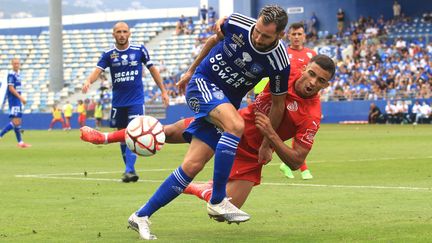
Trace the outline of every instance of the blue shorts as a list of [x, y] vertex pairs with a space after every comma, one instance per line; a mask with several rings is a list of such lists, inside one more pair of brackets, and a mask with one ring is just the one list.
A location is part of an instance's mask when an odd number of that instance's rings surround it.
[[194, 74], [189, 83], [186, 90], [186, 100], [189, 107], [195, 114], [194, 116], [196, 120], [197, 119], [208, 116], [209, 113], [216, 107], [221, 104], [226, 103], [231, 103], [238, 109], [241, 102], [241, 98], [235, 101], [230, 100], [224, 93], [223, 91], [219, 89], [216, 85], [208, 80], [205, 76], [198, 74]]
[[194, 137], [195, 137], [206, 143], [208, 145], [214, 150], [216, 149], [216, 146], [221, 136], [223, 131], [222, 131], [213, 124], [209, 122], [204, 118], [199, 118], [201, 119], [195, 119], [185, 130], [183, 134], [184, 139], [189, 143], [191, 142], [193, 136]]
[[129, 122], [136, 117], [143, 115], [144, 115], [145, 109], [144, 105], [140, 104], [139, 105], [135, 105], [123, 107], [113, 107], [111, 110], [111, 116], [110, 127], [115, 128], [126, 128]]
[[9, 118], [21, 118], [22, 116], [22, 112], [20, 104], [19, 106], [10, 106], [9, 109]]

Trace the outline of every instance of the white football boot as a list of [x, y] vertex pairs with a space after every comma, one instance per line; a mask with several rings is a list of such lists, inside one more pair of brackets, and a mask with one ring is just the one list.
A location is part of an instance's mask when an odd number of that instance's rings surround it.
[[207, 211], [209, 216], [219, 222], [223, 222], [226, 221], [230, 224], [232, 223], [236, 223], [238, 224], [242, 222], [248, 221], [250, 217], [251, 216], [239, 209], [228, 200], [232, 199], [230, 198], [225, 197], [219, 204], [211, 204], [209, 201], [207, 204]]
[[151, 223], [148, 218], [147, 216], [143, 217], [139, 217], [134, 213], [129, 217], [128, 222], [129, 226], [128, 227], [138, 232], [140, 236], [140, 238], [147, 240], [156, 240], [157, 238], [156, 236], [150, 233], [150, 227]]

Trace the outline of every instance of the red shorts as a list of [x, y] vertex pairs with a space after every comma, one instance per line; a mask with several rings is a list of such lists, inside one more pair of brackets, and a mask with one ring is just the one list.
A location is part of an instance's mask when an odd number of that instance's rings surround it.
[[248, 158], [242, 158], [238, 156], [236, 156], [229, 178], [231, 180], [244, 180], [249, 181], [254, 183], [254, 186], [259, 185], [261, 181], [261, 176], [263, 164], [259, 164], [257, 160], [252, 160]]

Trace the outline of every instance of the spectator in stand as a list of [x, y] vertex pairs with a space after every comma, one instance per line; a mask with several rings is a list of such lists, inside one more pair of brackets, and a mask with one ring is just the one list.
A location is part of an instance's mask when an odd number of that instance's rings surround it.
[[206, 23], [208, 10], [206, 6], [207, 5], [204, 5], [200, 8], [199, 12], [201, 23], [201, 24], [205, 24]]
[[208, 10], [208, 24], [213, 26], [216, 22], [217, 18], [216, 12], [211, 5]]
[[341, 7], [340, 9], [339, 7], [336, 17], [337, 17], [337, 27], [338, 33], [336, 34], [340, 37], [344, 36], [343, 35], [344, 28], [345, 14]]
[[159, 73], [161, 73], [161, 74], [167, 71], [167, 67], [165, 65], [163, 60], [160, 60], [158, 68], [159, 68]]
[[401, 14], [401, 5], [396, 1], [394, 1], [393, 8], [393, 15], [395, 20], [400, 20]]
[[375, 104], [376, 103], [371, 103], [368, 117], [368, 123], [371, 124], [382, 123], [384, 119], [384, 118], [381, 111], [380, 110]]
[[315, 13], [316, 12], [312, 12], [312, 15], [309, 21], [309, 25], [308, 30], [309, 30], [309, 34], [311, 37], [316, 36], [317, 36], [317, 34], [319, 26], [318, 19]]
[[185, 15], [181, 15], [181, 16], [178, 20], [176, 24], [176, 28], [175, 33], [176, 35], [180, 35], [184, 33], [185, 28], [186, 20], [184, 16]]
[[189, 17], [188, 19], [184, 33], [188, 35], [189, 35], [193, 34], [195, 27], [195, 25], [194, 25], [192, 17]]

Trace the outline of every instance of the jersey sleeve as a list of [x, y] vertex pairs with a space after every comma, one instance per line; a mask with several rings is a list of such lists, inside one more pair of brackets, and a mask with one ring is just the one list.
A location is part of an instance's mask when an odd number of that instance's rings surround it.
[[8, 74], [7, 79], [7, 84], [10, 85], [14, 86], [15, 84], [15, 79], [13, 75], [12, 74]]
[[144, 65], [146, 65], [146, 66], [148, 69], [152, 67], [153, 66], [153, 62], [150, 60], [150, 56], [147, 50], [144, 46], [145, 45], [141, 45], [141, 51], [143, 55], [141, 60]]
[[304, 147], [310, 150], [311, 149], [314, 142], [314, 139], [320, 125], [320, 120], [311, 118], [306, 120], [298, 127], [295, 137], [295, 141]]
[[104, 70], [109, 66], [109, 57], [110, 59], [108, 52], [103, 52], [96, 66], [96, 67], [101, 69]]
[[288, 80], [290, 73], [290, 62], [286, 51], [281, 41], [279, 45], [273, 52], [270, 58], [269, 56], [269, 61], [272, 68], [269, 68], [269, 77], [270, 81], [269, 84], [270, 90], [273, 95], [281, 95], [287, 93], [288, 89], [288, 82], [285, 82]]

